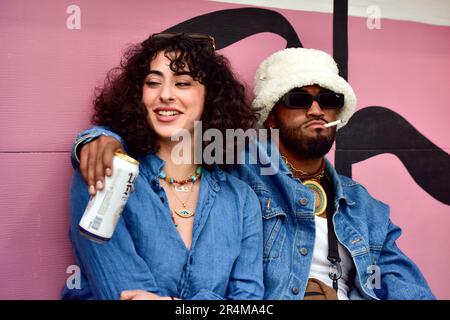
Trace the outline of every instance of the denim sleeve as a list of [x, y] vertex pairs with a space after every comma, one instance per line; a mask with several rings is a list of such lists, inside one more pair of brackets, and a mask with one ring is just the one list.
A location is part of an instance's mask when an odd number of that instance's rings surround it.
[[124, 141], [120, 136], [113, 132], [109, 130], [109, 127], [101, 126], [94, 126], [90, 128], [79, 133], [76, 137], [75, 142], [72, 147], [71, 156], [71, 162], [74, 169], [78, 168], [79, 164], [79, 159], [78, 155], [80, 150], [78, 149], [85, 144], [90, 142], [96, 139], [102, 135], [109, 136], [113, 137], [121, 143], [127, 152], [127, 147]]
[[244, 208], [243, 231], [241, 250], [240, 254], [235, 262], [231, 273], [227, 291], [227, 299], [238, 300], [258, 300], [262, 299], [264, 294], [263, 273], [263, 243], [262, 216], [260, 203], [256, 195], [252, 189], [248, 187], [247, 197]]
[[380, 299], [397, 300], [404, 300], [435, 299], [424, 277], [417, 266], [397, 247], [396, 242], [401, 233], [400, 227], [395, 226], [389, 219], [388, 233], [377, 263], [378, 269], [381, 275], [378, 289], [374, 287], [374, 292]]
[[70, 226], [69, 234], [78, 264], [83, 273], [86, 277], [94, 299], [118, 299], [122, 290], [130, 290], [139, 289], [155, 293], [161, 295], [160, 291], [149, 267], [136, 251], [132, 238], [127, 228], [125, 219], [121, 217], [111, 240], [105, 244], [99, 244], [83, 237], [78, 230], [78, 224], [83, 214], [89, 198], [87, 188], [80, 174], [79, 170], [77, 170], [73, 179], [71, 190], [70, 209], [71, 209]]

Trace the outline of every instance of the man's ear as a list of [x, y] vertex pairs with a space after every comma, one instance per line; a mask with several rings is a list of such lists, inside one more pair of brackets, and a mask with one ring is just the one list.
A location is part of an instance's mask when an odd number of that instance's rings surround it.
[[276, 127], [275, 117], [274, 114], [275, 107], [274, 107], [269, 114], [267, 118], [264, 123], [265, 126], [269, 128], [275, 129]]

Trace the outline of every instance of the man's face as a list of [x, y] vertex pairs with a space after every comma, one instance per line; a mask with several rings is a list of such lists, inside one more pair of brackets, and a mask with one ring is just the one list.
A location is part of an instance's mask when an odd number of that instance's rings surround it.
[[[331, 122], [336, 120], [337, 110], [333, 109], [321, 108], [317, 101], [313, 101], [311, 107], [304, 109], [296, 109], [288, 108], [282, 99], [274, 108], [269, 117], [268, 122], [273, 127], [279, 129], [280, 141], [284, 147], [307, 158], [319, 158], [324, 156], [330, 150], [335, 138], [336, 126], [328, 128], [322, 126], [326, 123]], [[323, 92], [328, 92], [330, 91], [317, 85], [313, 85], [294, 89], [296, 91], [303, 91], [311, 94], [315, 96]]]

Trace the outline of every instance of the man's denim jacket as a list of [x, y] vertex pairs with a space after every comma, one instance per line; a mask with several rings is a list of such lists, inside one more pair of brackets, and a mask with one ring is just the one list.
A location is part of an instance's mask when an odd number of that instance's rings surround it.
[[[271, 142], [262, 146], [258, 143], [259, 150], [264, 149], [259, 155], [268, 157], [271, 149], [270, 159], [264, 159], [254, 164], [244, 164], [236, 166], [232, 173], [252, 187], [259, 199], [263, 215], [264, 247], [263, 251], [265, 299], [302, 299], [306, 288], [313, 253], [315, 238], [314, 194], [297, 179], [293, 178], [292, 174], [282, 159], [277, 147], [271, 148]], [[366, 188], [349, 178], [338, 174], [330, 163], [326, 160], [326, 170], [333, 180], [335, 197], [334, 202], [336, 211], [333, 219], [335, 232], [338, 240], [349, 252], [355, 265], [355, 270], [352, 288], [348, 294], [350, 299], [435, 299], [426, 281], [417, 266], [397, 247], [396, 242], [401, 233], [400, 229], [391, 222], [387, 205], [371, 197]], [[95, 138], [102, 134], [115, 137], [126, 147], [123, 140], [117, 135], [103, 127], [94, 127], [79, 134], [72, 153], [72, 161], [77, 164], [76, 153], [77, 146]], [[276, 173], [272, 175], [261, 174], [262, 164], [270, 163]]]

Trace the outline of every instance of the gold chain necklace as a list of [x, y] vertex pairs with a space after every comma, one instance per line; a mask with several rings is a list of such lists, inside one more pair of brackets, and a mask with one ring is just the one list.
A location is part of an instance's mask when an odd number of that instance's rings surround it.
[[[323, 160], [321, 167], [318, 174], [307, 175], [309, 174], [302, 170], [296, 168], [288, 161], [286, 157], [282, 156], [282, 160], [283, 159], [294, 176], [301, 180], [303, 184], [312, 191], [314, 192], [315, 198], [315, 203], [314, 214], [317, 216], [322, 216], [326, 213], [327, 201], [327, 196], [325, 191], [321, 184], [321, 179], [325, 174], [325, 161]], [[300, 175], [297, 174], [300, 173]]]
[[284, 161], [290, 170], [295, 176], [296, 173], [300, 173], [300, 175], [308, 175], [308, 173], [300, 169], [296, 169], [287, 159], [285, 156], [282, 156], [283, 161]]
[[[194, 181], [190, 190], [190, 193], [185, 201], [182, 201], [178, 196], [171, 188], [169, 184], [168, 183], [168, 188], [178, 201], [181, 203], [182, 207], [178, 209], [174, 209], [173, 212], [174, 212], [179, 216], [182, 218], [188, 218], [194, 215], [195, 214], [195, 210], [190, 211], [187, 207], [188, 203], [189, 205], [189, 200], [190, 200], [193, 193], [195, 181]], [[174, 220], [173, 216], [172, 219]]]

